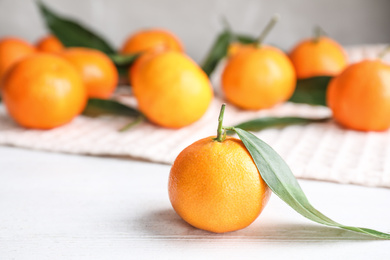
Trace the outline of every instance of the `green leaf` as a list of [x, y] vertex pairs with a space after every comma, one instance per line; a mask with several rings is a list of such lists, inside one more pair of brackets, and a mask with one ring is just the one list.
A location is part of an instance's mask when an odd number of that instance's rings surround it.
[[[312, 118], [292, 117], [262, 117], [264, 118], [259, 118], [240, 123], [233, 127], [238, 128], [249, 131], [258, 131], [262, 130], [266, 128], [277, 127], [284, 127], [290, 125], [302, 124], [315, 123], [319, 123], [326, 122], [330, 120], [330, 117], [322, 118]], [[233, 131], [228, 131], [228, 134], [232, 134], [235, 132]]]
[[92, 117], [96, 117], [105, 114], [110, 114], [126, 116], [133, 117], [137, 117], [143, 114], [135, 109], [122, 104], [116, 101], [103, 99], [91, 98], [90, 100], [89, 98], [87, 105], [82, 114], [86, 116]]
[[138, 58], [140, 54], [122, 54], [116, 53], [114, 54], [110, 54], [108, 55], [113, 62], [117, 65], [120, 66], [128, 66], [130, 65]]
[[119, 75], [125, 78], [129, 77], [128, 76], [129, 68], [129, 66], [126, 66], [116, 65], [117, 70]]
[[223, 59], [227, 54], [228, 48], [233, 38], [233, 36], [229, 29], [228, 31], [227, 29], [220, 33], [213, 45], [202, 65], [201, 67], [208, 76], [210, 76], [222, 58]]
[[255, 37], [249, 35], [239, 34], [235, 34], [234, 37], [234, 39], [238, 41], [239, 43], [246, 44], [251, 44], [256, 43], [258, 39]]
[[141, 54], [126, 54], [126, 55], [115, 53], [117, 54], [110, 54], [108, 55], [110, 58], [115, 64], [119, 75], [123, 76], [127, 76], [129, 68], [136, 60], [140, 55]]
[[70, 47], [85, 47], [97, 49], [108, 54], [115, 53], [115, 49], [100, 36], [85, 27], [81, 25], [75, 21], [62, 17], [58, 15], [43, 4], [42, 2], [38, 1], [38, 6], [43, 17], [47, 27], [65, 46]]
[[136, 119], [122, 127], [122, 128], [119, 129], [119, 132], [124, 132], [129, 130], [142, 123], [146, 120], [146, 118], [143, 114], [139, 115]]
[[384, 233], [371, 229], [356, 227], [342, 225], [332, 220], [317, 210], [311, 205], [290, 169], [283, 159], [267, 144], [252, 134], [239, 128], [232, 128], [238, 135], [251, 155], [263, 179], [274, 193], [296, 211], [303, 216], [315, 222], [329, 226], [336, 227], [361, 233], [384, 239], [390, 239], [390, 234]]
[[[255, 37], [249, 35], [241, 34], [235, 34], [234, 36], [234, 40], [244, 45], [257, 43], [258, 39]], [[275, 44], [272, 44], [271, 42], [270, 46], [273, 46], [285, 52], [284, 50], [283, 50]]]
[[313, 105], [317, 105], [326, 106], [326, 93], [328, 84], [332, 77], [326, 76], [321, 76], [315, 77], [305, 79], [301, 79], [297, 81], [296, 89], [292, 96], [289, 100], [290, 102], [299, 103], [303, 103]]

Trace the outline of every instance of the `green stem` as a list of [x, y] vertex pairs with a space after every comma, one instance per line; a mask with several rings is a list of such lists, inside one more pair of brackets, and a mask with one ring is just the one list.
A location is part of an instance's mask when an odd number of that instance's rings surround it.
[[326, 32], [324, 31], [322, 27], [318, 26], [317, 25], [314, 29], [314, 34], [313, 41], [314, 43], [318, 43], [321, 37], [326, 36]]
[[313, 41], [314, 43], [318, 43], [320, 39], [321, 35], [322, 37], [321, 28], [318, 26], [317, 25], [314, 29], [314, 36]]
[[223, 142], [226, 136], [226, 133], [224, 136], [223, 125], [222, 127], [224, 113], [226, 105], [227, 104], [222, 104], [218, 120], [217, 136], [214, 140], [219, 142]]
[[234, 131], [235, 129], [236, 128], [232, 127], [223, 126], [222, 128], [225, 130], [230, 131]]
[[141, 123], [145, 120], [145, 117], [142, 115], [141, 115], [136, 118], [136, 119], [122, 127], [123, 128], [119, 129], [119, 132], [124, 132], [132, 128]]
[[383, 59], [385, 56], [390, 50], [390, 45], [386, 46], [378, 55], [378, 58], [381, 59]]
[[256, 44], [257, 47], [261, 47], [262, 43], [263, 45], [264, 40], [269, 33], [278, 21], [280, 16], [277, 14], [275, 14], [271, 19], [263, 30], [260, 35], [257, 39]]

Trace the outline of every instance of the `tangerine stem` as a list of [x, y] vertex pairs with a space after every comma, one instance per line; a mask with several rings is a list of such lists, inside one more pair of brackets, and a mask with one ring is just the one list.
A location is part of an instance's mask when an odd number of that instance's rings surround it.
[[[214, 140], [218, 141], [219, 142], [223, 142], [225, 138], [224, 137], [223, 130], [222, 126], [224, 113], [226, 105], [225, 103], [223, 104], [222, 104], [218, 120], [217, 136]], [[226, 138], [226, 135], [225, 136]]]
[[318, 43], [321, 37], [327, 34], [325, 32], [322, 28], [323, 27], [317, 26], [315, 26], [314, 31], [314, 37], [313, 39], [314, 43]]
[[229, 131], [233, 131], [236, 129], [233, 127], [223, 126], [223, 129]]
[[388, 45], [378, 54], [378, 58], [381, 59], [383, 59], [385, 56], [390, 50], [390, 45]]
[[262, 45], [265, 38], [269, 33], [278, 21], [280, 17], [279, 14], [275, 14], [271, 19], [263, 30], [260, 35], [257, 39], [256, 44], [257, 47], [260, 47]]

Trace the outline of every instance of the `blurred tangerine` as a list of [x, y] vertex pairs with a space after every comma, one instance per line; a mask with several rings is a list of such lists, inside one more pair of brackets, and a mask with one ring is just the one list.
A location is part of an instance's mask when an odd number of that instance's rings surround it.
[[8, 37], [0, 39], [0, 83], [8, 69], [13, 65], [25, 57], [32, 54], [36, 52], [35, 47], [31, 45], [27, 42], [21, 39], [13, 37]]
[[115, 90], [118, 83], [118, 72], [114, 64], [108, 56], [99, 50], [79, 47], [67, 48], [62, 54], [62, 56], [73, 64], [81, 74], [82, 78], [87, 90], [88, 96], [92, 98], [100, 98], [105, 99], [110, 97]]
[[379, 60], [366, 60], [361, 62], [353, 64], [348, 67], [339, 75], [333, 78], [329, 84], [327, 91], [327, 104], [333, 112], [333, 116], [336, 121], [347, 128], [363, 131], [382, 131], [390, 128], [390, 66]]
[[183, 52], [183, 48], [182, 44], [178, 38], [174, 34], [169, 31], [161, 29], [149, 29], [145, 30], [141, 30], [129, 36], [122, 46], [121, 51], [122, 54], [132, 54], [142, 52], [152, 51], [159, 50], [173, 50]]
[[137, 100], [140, 111], [144, 113], [148, 119], [158, 125], [171, 128], [180, 128], [191, 124], [200, 119], [206, 111], [213, 97], [213, 91], [209, 80], [207, 76], [196, 63], [184, 54], [176, 51], [165, 51], [147, 55], [136, 67], [137, 72], [134, 71], [131, 79], [134, 94]]
[[56, 36], [52, 35], [47, 35], [39, 40], [36, 45], [38, 51], [53, 53], [58, 53], [64, 50], [65, 48], [64, 46]]
[[339, 74], [348, 64], [348, 58], [342, 46], [335, 41], [325, 36], [319, 36], [319, 37], [303, 40], [296, 45], [289, 54], [289, 56], [294, 66], [298, 80], [299, 79], [307, 78], [317, 76], [334, 76]]
[[5, 77], [2, 92], [5, 105], [10, 116], [20, 125], [29, 128], [48, 129], [60, 126], [70, 121], [82, 112], [86, 104], [87, 98], [85, 88], [80, 75], [73, 65], [64, 59], [56, 55], [40, 53], [27, 57], [12, 67]]

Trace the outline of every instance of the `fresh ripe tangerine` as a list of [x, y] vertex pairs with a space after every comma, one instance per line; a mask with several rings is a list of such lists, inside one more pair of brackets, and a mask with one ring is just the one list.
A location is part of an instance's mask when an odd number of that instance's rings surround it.
[[235, 55], [240, 51], [245, 48], [250, 47], [253, 45], [251, 44], [243, 44], [238, 42], [234, 42], [229, 45], [227, 53], [227, 57], [231, 57]]
[[13, 66], [5, 78], [2, 92], [5, 105], [10, 116], [20, 125], [29, 128], [48, 129], [60, 126], [71, 121], [75, 117], [81, 113], [85, 106], [87, 100], [86, 91], [80, 75], [73, 65], [64, 59], [56, 55], [41, 53], [27, 57]]
[[36, 52], [35, 47], [24, 41], [20, 39], [11, 37], [7, 37], [0, 40], [0, 82], [9, 68], [17, 62], [27, 56], [32, 54]]
[[295, 89], [296, 82], [296, 78], [293, 66], [288, 58], [283, 52], [276, 48], [271, 46], [258, 46], [252, 45], [244, 48], [228, 59], [227, 64], [223, 72], [221, 81], [223, 93], [228, 101], [243, 109], [255, 110], [269, 108], [290, 98]]
[[109, 98], [115, 90], [118, 83], [118, 73], [114, 64], [107, 55], [100, 51], [92, 49], [78, 47], [76, 48], [67, 48], [61, 55], [73, 64], [81, 74], [89, 97], [94, 98], [103, 98], [101, 99]]
[[199, 140], [186, 148], [177, 157], [171, 169], [169, 177], [169, 196], [172, 206], [179, 216], [191, 225], [197, 228], [217, 233], [221, 233], [238, 230], [246, 227], [252, 223], [259, 215], [267, 203], [271, 193], [269, 188], [261, 177], [259, 172], [251, 156], [240, 139], [228, 137], [222, 142], [216, 141], [213, 136]]
[[213, 97], [213, 91], [209, 80], [207, 76], [194, 61], [184, 54], [174, 51], [163, 51], [147, 57], [139, 66], [131, 79], [134, 95], [137, 100], [140, 111], [152, 122], [158, 125], [170, 128], [180, 128], [191, 124], [201, 118], [206, 111]]
[[314, 38], [305, 40], [297, 44], [292, 50], [289, 55], [295, 69], [298, 80], [299, 79], [307, 78], [317, 76], [334, 76], [339, 74], [348, 64], [348, 59], [343, 47], [333, 40], [327, 37], [322, 36], [317, 39]]
[[128, 74], [128, 78], [130, 85], [133, 85], [132, 80], [136, 75], [139, 71], [140, 67], [147, 61], [148, 61], [159, 53], [164, 52], [164, 50], [158, 50], [154, 51], [151, 51], [141, 54], [134, 62], [129, 68]]
[[132, 54], [142, 52], [154, 51], [159, 50], [175, 50], [179, 52], [183, 52], [183, 48], [182, 44], [178, 38], [172, 33], [166, 30], [160, 29], [150, 29], [146, 30], [142, 30], [137, 32], [129, 37], [125, 42], [121, 50], [121, 54]]
[[227, 55], [229, 57], [233, 56], [233, 55], [237, 54], [237, 52], [244, 46], [240, 43], [238, 42], [234, 42], [230, 44], [228, 48]]
[[339, 75], [333, 78], [330, 82], [327, 91], [327, 104], [333, 112], [333, 116], [336, 121], [347, 128], [364, 131], [382, 131], [390, 128], [390, 66], [379, 60], [366, 60], [361, 62], [353, 64], [348, 67]]
[[38, 51], [53, 53], [59, 53], [65, 49], [64, 45], [62, 44], [58, 38], [53, 35], [47, 35], [39, 40], [36, 45]]
[[227, 60], [227, 64], [223, 71], [221, 82], [223, 92], [227, 100], [239, 107], [245, 109], [257, 110], [271, 107], [290, 98], [295, 89], [296, 82], [296, 78], [293, 66], [287, 56], [281, 51], [274, 47], [263, 45], [263, 40], [278, 20], [279, 16], [275, 15], [266, 26], [259, 37], [257, 43], [236, 48], [236, 53]]

